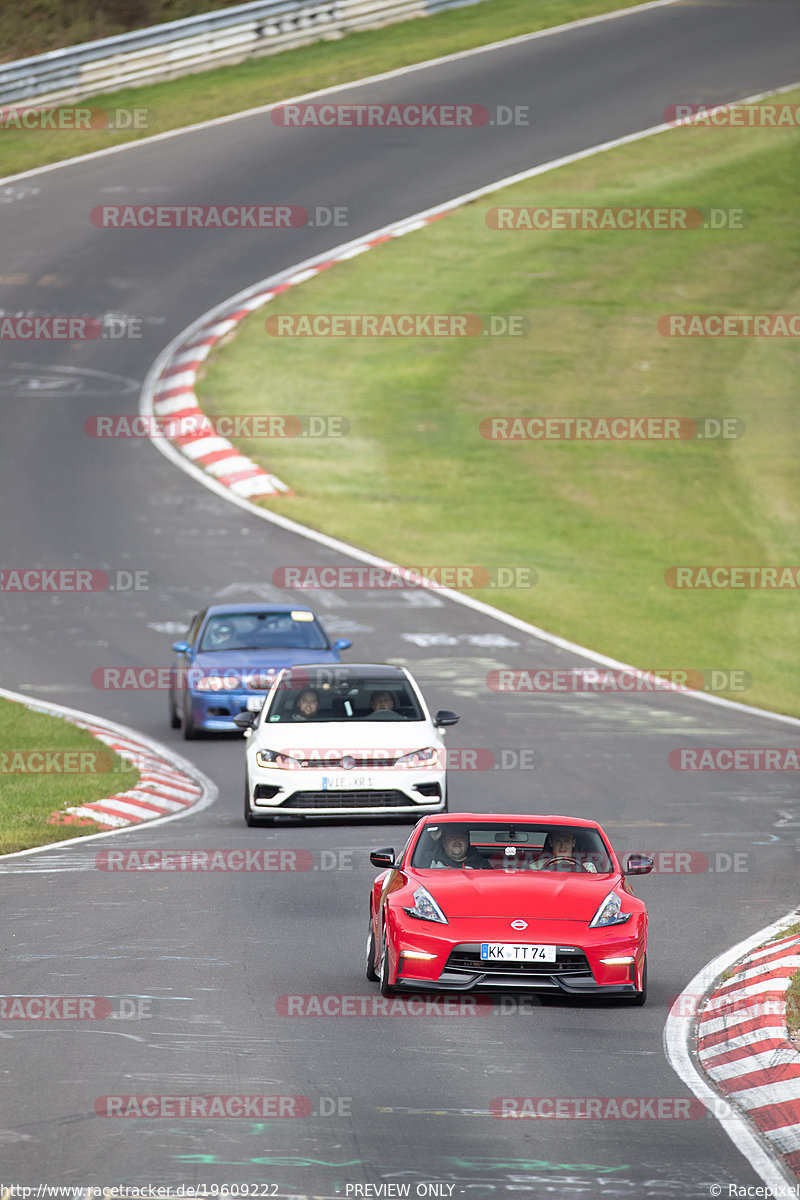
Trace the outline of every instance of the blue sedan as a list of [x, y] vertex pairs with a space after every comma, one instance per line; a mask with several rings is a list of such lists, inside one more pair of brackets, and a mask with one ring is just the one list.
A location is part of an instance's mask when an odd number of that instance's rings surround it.
[[169, 717], [172, 728], [182, 728], [184, 739], [193, 739], [201, 731], [238, 731], [233, 719], [243, 711], [259, 711], [277, 672], [282, 668], [310, 663], [320, 664], [340, 662], [339, 651], [349, 648], [352, 642], [341, 638], [331, 642], [315, 615], [310, 609], [290, 604], [264, 604], [243, 603], [210, 606], [194, 616], [184, 639], [173, 644], [177, 657], [170, 670]]

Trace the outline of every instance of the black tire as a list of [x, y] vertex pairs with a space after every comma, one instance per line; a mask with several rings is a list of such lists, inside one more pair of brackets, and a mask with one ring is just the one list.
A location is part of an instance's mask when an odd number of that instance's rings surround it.
[[647, 955], [645, 954], [642, 973], [642, 987], [640, 991], [637, 991], [630, 1001], [631, 1005], [636, 1006], [641, 1006], [645, 1005], [647, 998]]
[[176, 708], [173, 690], [170, 689], [168, 698], [169, 708], [169, 721], [171, 729], [179, 729], [181, 726], [181, 720]]
[[395, 988], [388, 984], [389, 965], [388, 956], [388, 946], [384, 932], [380, 962], [379, 989], [382, 996], [387, 997], [393, 997], [396, 993]]
[[366, 955], [366, 976], [367, 980], [373, 983], [379, 981], [379, 976], [374, 969], [375, 951], [375, 946], [374, 931], [371, 918], [367, 942]]
[[190, 695], [186, 693], [183, 704], [182, 731], [184, 740], [196, 740], [199, 735], [193, 719]]
[[244, 788], [244, 816], [245, 822], [248, 827], [253, 827], [259, 824], [258, 820], [252, 812], [250, 805], [250, 788], [248, 775], [246, 773]]

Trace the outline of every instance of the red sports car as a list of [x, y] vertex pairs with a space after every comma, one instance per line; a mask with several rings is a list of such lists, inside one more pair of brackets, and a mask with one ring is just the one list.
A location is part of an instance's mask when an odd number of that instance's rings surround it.
[[634, 896], [626, 877], [651, 872], [653, 859], [632, 853], [623, 868], [598, 823], [575, 817], [456, 813], [422, 818], [397, 859], [391, 847], [372, 852], [370, 862], [383, 869], [372, 885], [366, 959], [367, 979], [379, 982], [384, 996], [400, 991], [477, 991], [521, 989], [540, 992], [629, 997], [632, 1003], [645, 1004], [647, 989], [647, 913], [644, 903]]

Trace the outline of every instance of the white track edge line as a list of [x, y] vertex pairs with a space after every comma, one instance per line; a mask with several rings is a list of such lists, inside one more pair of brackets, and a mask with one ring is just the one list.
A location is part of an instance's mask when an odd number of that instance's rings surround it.
[[[704, 997], [722, 973], [751, 950], [758, 948], [781, 930], [797, 921], [800, 909], [796, 909], [721, 954], [703, 967], [686, 986], [671, 1007], [682, 1009], [681, 1000], [691, 998], [692, 1012], [686, 1016], [669, 1012], [663, 1033], [663, 1048], [668, 1062], [681, 1079], [700, 1100], [707, 1105], [726, 1133], [768, 1186], [774, 1188], [776, 1196], [782, 1194], [776, 1190], [788, 1184], [797, 1185], [797, 1178], [779, 1158], [777, 1149], [769, 1146], [765, 1136], [753, 1126], [745, 1114], [735, 1110], [735, 1094], [724, 1096], [709, 1085], [695, 1066], [688, 1046], [698, 1007], [697, 996]], [[727, 1114], [719, 1111], [726, 1104], [728, 1109]]]
[[[278, 107], [312, 99], [348, 89], [367, 86], [480, 54], [494, 51], [567, 31], [677, 3], [682, 4], [686, 0], [649, 0], [649, 2], [592, 16], [534, 32], [520, 35], [415, 63], [359, 79], [338, 84], [241, 111], [147, 137], [34, 168], [12, 175], [0, 178], [0, 185], [31, 177], [46, 172], [113, 154], [138, 146], [155, 143], [184, 134], [203, 130], [244, 118], [266, 114]], [[216, 70], [233, 64], [221, 64]], [[114, 92], [97, 94], [114, 96]], [[132, 90], [128, 87], [116, 90]], [[400, 25], [406, 22], [392, 22]], [[170, 80], [159, 81], [167, 84]]]
[[[646, 137], [673, 129], [671, 125], [661, 124], [559, 158], [484, 186], [318, 254], [247, 287], [203, 314], [172, 339], [152, 365], [141, 389], [140, 415], [153, 419], [154, 387], [166, 365], [177, 351], [199, 331], [256, 294], [269, 291], [298, 273], [333, 258], [340, 258], [354, 248], [434, 217], [506, 187], [605, 151], [633, 143]], [[187, 459], [167, 439], [151, 437], [152, 445], [176, 466], [228, 501], [274, 525], [334, 551], [370, 565], [391, 569], [397, 564], [263, 508], [234, 493]], [[436, 594], [559, 648], [604, 666], [630, 671], [639, 669], [551, 633], [473, 598], [447, 588], [436, 588]], [[682, 693], [687, 697], [750, 716], [755, 716], [800, 728], [800, 718], [772, 712], [720, 697], [687, 689]], [[753, 103], [800, 87], [800, 81], [778, 89], [750, 96], [734, 102], [738, 104]]]
[[112, 732], [130, 738], [147, 746], [162, 758], [172, 763], [176, 769], [190, 777], [202, 787], [202, 795], [196, 802], [182, 811], [123, 828], [87, 835], [74, 837], [19, 851], [0, 855], [0, 863], [10, 859], [77, 845], [95, 840], [155, 826], [179, 819], [208, 807], [214, 803], [219, 795], [217, 785], [194, 765], [169, 747], [129, 727], [86, 712], [12, 691], [0, 687], [0, 697], [21, 703], [27, 707], [49, 711], [69, 720], [73, 718], [106, 726]]

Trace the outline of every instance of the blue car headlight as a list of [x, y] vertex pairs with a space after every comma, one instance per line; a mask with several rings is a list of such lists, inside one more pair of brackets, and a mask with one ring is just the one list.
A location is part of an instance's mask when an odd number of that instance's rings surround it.
[[214, 692], [239, 690], [241, 686], [241, 679], [239, 674], [236, 670], [232, 669], [228, 671], [206, 671], [202, 673], [196, 672], [194, 678], [190, 675], [189, 684], [196, 692]]
[[429, 921], [448, 924], [447, 919], [440, 907], [425, 887], [418, 887], [413, 894], [414, 903], [413, 907], [404, 907], [403, 911], [410, 916]]

